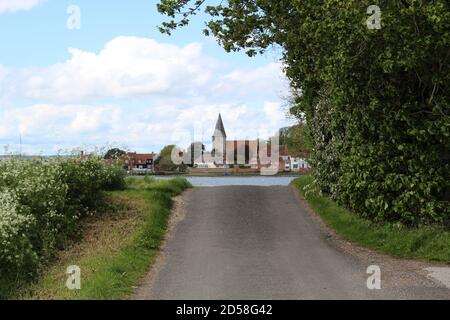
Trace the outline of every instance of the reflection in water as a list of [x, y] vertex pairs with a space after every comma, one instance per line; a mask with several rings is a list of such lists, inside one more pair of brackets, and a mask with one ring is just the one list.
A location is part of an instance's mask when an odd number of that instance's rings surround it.
[[[230, 186], [234, 185], [255, 186], [285, 186], [289, 185], [292, 181], [299, 176], [277, 176], [273, 177], [265, 176], [238, 177], [234, 176], [230, 177], [203, 177], [187, 176], [185, 177], [193, 186]], [[158, 179], [168, 179], [175, 178], [172, 176], [160, 176], [154, 178]]]

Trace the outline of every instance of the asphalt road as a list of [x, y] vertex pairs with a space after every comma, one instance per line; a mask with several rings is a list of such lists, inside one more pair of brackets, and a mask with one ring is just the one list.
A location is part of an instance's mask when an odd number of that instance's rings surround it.
[[[183, 197], [185, 218], [176, 225], [163, 251], [160, 266], [152, 272], [137, 293], [137, 299], [327, 299], [450, 299], [450, 290], [440, 283], [429, 278], [423, 269], [427, 264], [393, 259], [352, 246], [334, 237], [307, 208], [304, 202], [291, 187], [260, 187], [231, 186], [210, 188], [196, 188], [185, 193]], [[367, 285], [367, 269], [369, 265], [379, 265], [382, 273], [382, 290], [368, 290]]]

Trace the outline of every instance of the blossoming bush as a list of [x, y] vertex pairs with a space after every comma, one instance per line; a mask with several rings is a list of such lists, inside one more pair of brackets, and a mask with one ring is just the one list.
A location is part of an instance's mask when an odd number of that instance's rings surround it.
[[70, 238], [76, 235], [78, 227], [78, 221], [83, 216], [94, 213], [104, 202], [104, 190], [122, 189], [125, 185], [124, 174], [121, 169], [107, 165], [97, 156], [88, 156], [83, 158], [63, 157], [49, 159], [39, 158], [24, 160], [12, 157], [0, 160], [0, 297], [18, 281], [32, 277], [36, 272], [41, 262], [48, 258]]

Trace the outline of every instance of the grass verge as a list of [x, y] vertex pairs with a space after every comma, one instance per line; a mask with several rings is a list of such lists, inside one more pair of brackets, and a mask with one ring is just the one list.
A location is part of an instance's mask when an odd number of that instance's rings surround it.
[[[19, 294], [17, 298], [24, 299], [76, 300], [93, 299], [108, 300], [125, 298], [133, 292], [134, 287], [142, 276], [149, 270], [159, 250], [160, 245], [164, 238], [168, 223], [172, 202], [172, 197], [180, 193], [191, 185], [185, 180], [180, 178], [166, 181], [156, 181], [152, 179], [131, 179], [127, 181], [128, 186], [126, 190], [109, 193], [112, 205], [106, 212], [99, 216], [89, 218], [84, 221], [83, 236], [82, 240], [66, 250], [60, 252], [56, 260], [47, 267], [37, 282]], [[65, 284], [67, 279], [66, 268], [72, 265], [80, 266], [81, 272], [81, 290], [68, 290]]]
[[319, 214], [326, 223], [336, 231], [339, 235], [348, 240], [362, 246], [395, 256], [405, 258], [411, 258], [450, 263], [450, 231], [435, 227], [427, 227], [412, 229], [406, 227], [398, 224], [387, 223], [381, 224], [372, 222], [360, 217], [346, 209], [341, 207], [333, 201], [314, 192], [305, 192], [305, 187], [312, 183], [312, 176], [302, 176], [291, 183], [302, 195], [307, 201], [314, 211]]

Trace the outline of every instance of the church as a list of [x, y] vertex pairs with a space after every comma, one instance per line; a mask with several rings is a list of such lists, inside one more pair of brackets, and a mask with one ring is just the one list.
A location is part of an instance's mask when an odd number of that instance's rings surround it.
[[201, 168], [229, 168], [236, 165], [249, 168], [258, 169], [260, 164], [258, 140], [228, 140], [221, 114], [219, 114], [212, 138], [212, 151], [208, 153], [202, 143], [195, 143], [191, 145], [191, 152], [196, 155], [193, 157], [193, 161], [194, 167]]
[[215, 160], [216, 166], [221, 167], [221, 166], [238, 165], [253, 167], [257, 167], [258, 163], [258, 140], [227, 140], [227, 136], [221, 115], [219, 114], [212, 139], [213, 150], [212, 151], [212, 156]]

